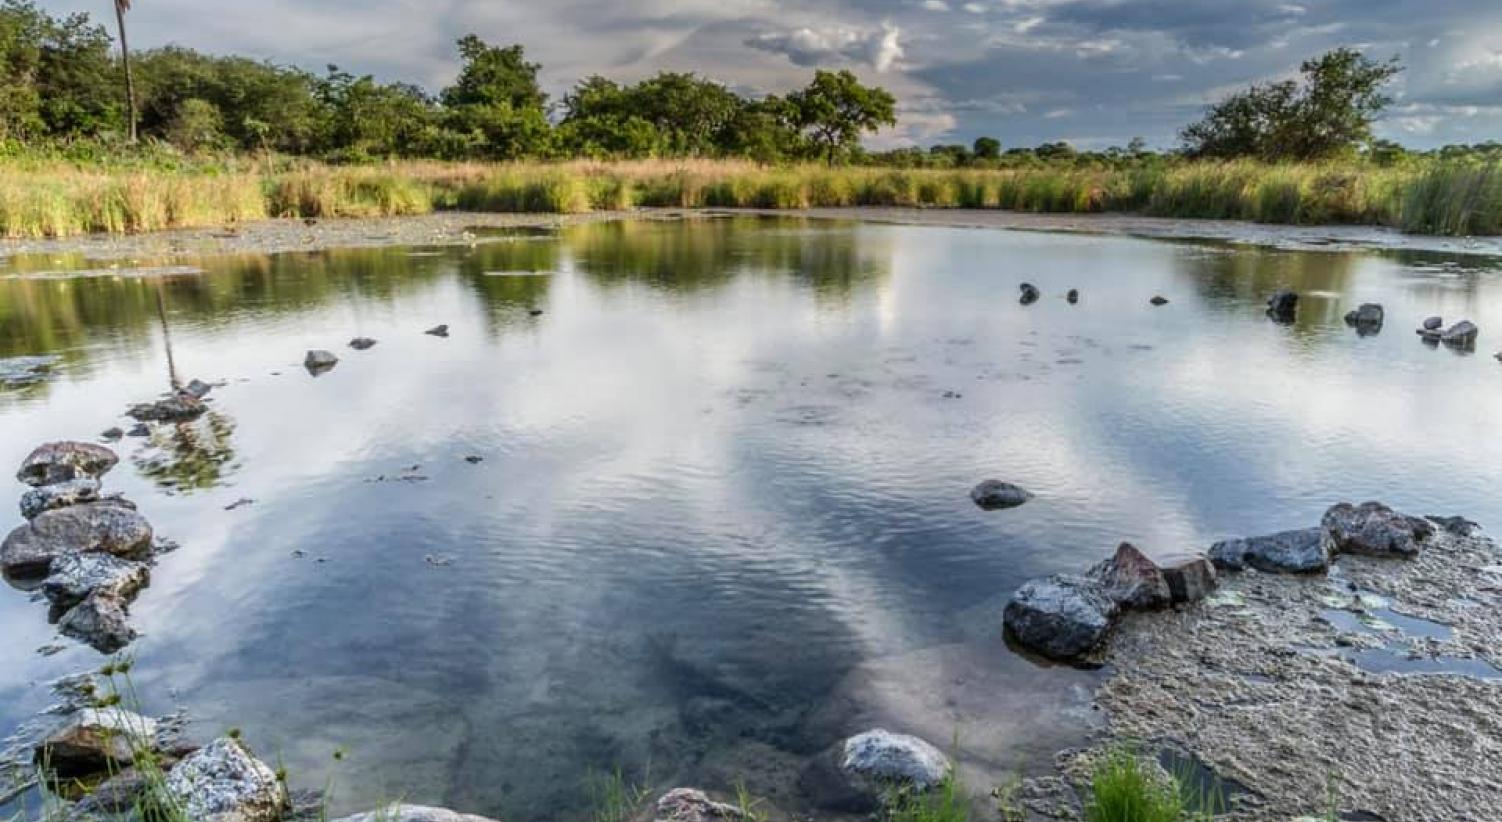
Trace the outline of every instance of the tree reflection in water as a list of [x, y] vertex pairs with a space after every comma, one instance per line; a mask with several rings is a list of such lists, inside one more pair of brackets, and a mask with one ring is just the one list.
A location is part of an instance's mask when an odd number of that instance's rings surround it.
[[140, 475], [162, 488], [175, 493], [191, 493], [221, 486], [240, 467], [233, 444], [234, 420], [227, 414], [217, 411], [210, 411], [193, 421], [159, 426], [153, 430], [146, 446], [131, 457]]

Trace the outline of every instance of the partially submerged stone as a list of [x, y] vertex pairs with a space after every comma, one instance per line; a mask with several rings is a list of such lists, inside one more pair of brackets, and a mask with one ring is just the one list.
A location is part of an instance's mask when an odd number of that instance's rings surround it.
[[1425, 319], [1422, 323], [1422, 330], [1437, 331], [1443, 326], [1443, 318], [1439, 316], [1432, 316]]
[[1160, 295], [1156, 295], [1148, 301], [1154, 306], [1158, 306], [1160, 307], [1169, 303], [1168, 299]]
[[138, 634], [128, 621], [129, 616], [126, 602], [120, 598], [101, 594], [96, 592], [89, 595], [80, 603], [65, 612], [58, 621], [58, 628], [61, 633], [89, 645], [101, 653], [110, 654], [119, 651], [137, 638]]
[[1034, 497], [1031, 493], [1013, 484], [998, 480], [985, 480], [973, 488], [970, 495], [973, 502], [978, 506], [986, 510], [1001, 510], [1020, 506]]
[[1456, 348], [1469, 349], [1474, 348], [1480, 329], [1472, 322], [1466, 320], [1454, 324], [1439, 335], [1439, 341]]
[[1070, 289], [1066, 295], [1066, 301], [1071, 305], [1079, 303], [1080, 295], [1078, 289]]
[[333, 369], [338, 362], [338, 357], [328, 350], [310, 350], [305, 354], [304, 365], [305, 369], [315, 376]]
[[355, 337], [347, 344], [352, 349], [359, 351], [367, 350], [373, 347], [377, 344], [377, 340], [367, 337]]
[[455, 812], [447, 809], [399, 803], [395, 803], [375, 810], [343, 817], [333, 822], [499, 822], [491, 818]]
[[111, 449], [96, 444], [71, 441], [45, 443], [32, 451], [23, 462], [16, 476], [20, 482], [36, 487], [72, 480], [79, 477], [100, 478], [118, 463], [118, 457]]
[[1209, 557], [1216, 567], [1224, 570], [1239, 571], [1249, 567], [1269, 573], [1316, 573], [1328, 570], [1331, 555], [1323, 543], [1321, 528], [1316, 528], [1293, 530], [1263, 536], [1221, 541], [1211, 547]]
[[285, 787], [272, 769], [249, 754], [238, 740], [223, 736], [184, 759], [167, 773], [164, 788], [189, 818], [199, 822], [277, 822], [290, 804]]
[[1168, 582], [1159, 566], [1151, 559], [1130, 543], [1122, 542], [1112, 557], [1098, 564], [1087, 573], [1088, 577], [1098, 582], [1106, 595], [1120, 607], [1131, 609], [1151, 609], [1165, 607], [1172, 602], [1172, 593]]
[[137, 512], [110, 499], [43, 512], [28, 524], [14, 529], [0, 546], [0, 570], [7, 576], [21, 578], [45, 576], [54, 561], [70, 554], [100, 552], [122, 557], [143, 557], [149, 554], [153, 534], [150, 524]]
[[1030, 305], [1038, 301], [1041, 295], [1039, 289], [1030, 283], [1022, 283], [1020, 286], [1020, 302], [1024, 305]]
[[1214, 565], [1205, 554], [1194, 552], [1177, 552], [1157, 556], [1156, 560], [1170, 591], [1172, 602], [1178, 604], [1194, 602], [1204, 599], [1216, 588], [1218, 580]]
[[96, 593], [123, 601], [130, 601], [149, 581], [149, 568], [145, 563], [122, 559], [105, 553], [70, 554], [53, 562], [48, 576], [42, 585], [42, 591], [53, 604], [61, 608], [71, 608]]
[[1347, 503], [1340, 503], [1328, 509], [1321, 521], [1321, 529], [1324, 546], [1331, 554], [1348, 553], [1382, 557], [1400, 557], [1409, 558], [1417, 556], [1424, 541], [1434, 534], [1434, 526], [1425, 519], [1403, 515], [1378, 502], [1365, 502], [1358, 506]]
[[445, 337], [449, 336], [449, 326], [446, 324], [441, 324], [425, 331], [424, 333], [428, 335], [440, 337]]
[[1385, 314], [1383, 306], [1375, 303], [1366, 303], [1345, 315], [1344, 319], [1347, 324], [1356, 328], [1359, 334], [1366, 335], [1377, 333], [1384, 324]]
[[875, 729], [848, 738], [843, 745], [839, 768], [852, 777], [871, 782], [873, 786], [901, 786], [926, 791], [939, 785], [952, 770], [952, 765], [945, 754], [929, 743], [915, 736], [895, 733], [882, 729]]
[[30, 385], [44, 380], [61, 358], [55, 355], [41, 355], [37, 356], [22, 356], [6, 358], [0, 358], [0, 386], [15, 388]]
[[89, 776], [132, 763], [138, 752], [150, 749], [154, 743], [157, 726], [156, 720], [116, 707], [96, 709], [84, 709], [71, 714], [64, 722], [37, 745], [33, 753], [35, 763], [64, 777]]
[[1291, 322], [1296, 318], [1299, 296], [1296, 292], [1286, 289], [1280, 289], [1267, 300], [1267, 314], [1276, 320], [1284, 322]]
[[690, 788], [676, 788], [663, 795], [655, 804], [654, 822], [717, 822], [723, 820], [741, 820], [747, 818], [747, 814], [741, 809], [733, 805], [714, 801], [703, 791]]
[[179, 392], [170, 397], [153, 402], [134, 405], [127, 411], [127, 415], [141, 422], [181, 422], [195, 419], [207, 411], [207, 407], [200, 398], [186, 392]]
[[22, 495], [20, 502], [20, 510], [23, 517], [30, 520], [47, 511], [99, 500], [101, 486], [98, 480], [87, 476], [33, 488]]
[[197, 399], [201, 400], [209, 394], [212, 390], [213, 386], [199, 379], [193, 379], [187, 386], [182, 389], [182, 392], [192, 396]]
[[1097, 581], [1078, 576], [1061, 574], [1027, 581], [1013, 596], [1004, 609], [1004, 626], [1011, 636], [1025, 647], [1050, 659], [1069, 662], [1078, 661], [1100, 647], [1111, 629], [1118, 607]]

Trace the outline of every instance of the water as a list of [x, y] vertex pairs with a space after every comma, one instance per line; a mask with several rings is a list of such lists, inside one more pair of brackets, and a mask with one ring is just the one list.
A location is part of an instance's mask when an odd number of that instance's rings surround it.
[[[0, 266], [0, 357], [58, 355], [45, 381], [0, 391], [0, 465], [15, 465], [42, 440], [92, 437], [168, 387], [167, 338], [176, 375], [226, 381], [203, 421], [121, 444], [122, 464], [107, 480], [183, 548], [163, 558], [137, 604], [136, 685], [154, 712], [186, 706], [203, 736], [239, 726], [264, 758], [282, 761], [304, 788], [332, 783], [340, 811], [398, 797], [515, 819], [582, 817], [590, 776], [621, 767], [629, 778], [726, 790], [739, 778], [782, 809], [799, 809], [798, 768], [843, 735], [881, 724], [947, 745], [957, 734], [967, 777], [980, 793], [1013, 769], [1038, 770], [1090, 728], [1089, 693], [1101, 674], [1037, 666], [1007, 651], [1000, 636], [1001, 603], [1028, 576], [1086, 566], [1126, 539], [1150, 549], [1200, 548], [1219, 538], [1308, 526], [1334, 501], [1379, 498], [1405, 510], [1500, 522], [1502, 366], [1491, 358], [1502, 322], [1499, 260], [1437, 253], [1308, 252], [1122, 238], [834, 222], [734, 219], [596, 224], [462, 249], [390, 249], [140, 263], [146, 277], [75, 258], [15, 258]], [[99, 656], [75, 645], [51, 657], [44, 605], [0, 592], [0, 733], [44, 707], [48, 678], [97, 665]], [[1425, 347], [1411, 331], [1428, 314], [1476, 321], [1483, 333], [1476, 354]], [[1037, 493], [1023, 508], [986, 514], [968, 500], [970, 486], [993, 476]], [[1305, 293], [1298, 323], [1283, 327], [1262, 316], [1264, 296], [1283, 285]], [[1366, 300], [1387, 306], [1386, 330], [1360, 338], [1340, 317]], [[333, 349], [343, 361], [316, 379], [299, 367], [307, 348]], [[1043, 289], [1038, 305], [1017, 305], [1021, 280]], [[343, 347], [357, 334], [380, 340], [366, 353]], [[421, 333], [440, 322], [452, 326], [447, 340]]]

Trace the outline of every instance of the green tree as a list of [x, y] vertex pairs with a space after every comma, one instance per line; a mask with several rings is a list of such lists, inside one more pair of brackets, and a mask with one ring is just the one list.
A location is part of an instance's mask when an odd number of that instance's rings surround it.
[[94, 136], [107, 132], [119, 124], [119, 95], [114, 92], [116, 72], [110, 56], [110, 41], [106, 32], [82, 13], [56, 18], [37, 8], [31, 0], [0, 0], [0, 115], [0, 135], [26, 140], [50, 137]]
[[982, 136], [976, 139], [973, 145], [973, 152], [975, 157], [980, 160], [993, 161], [1000, 158], [1002, 145], [996, 138]]
[[360, 160], [377, 157], [414, 156], [437, 153], [440, 149], [434, 145], [434, 135], [438, 126], [438, 113], [432, 101], [420, 88], [406, 84], [380, 84], [368, 75], [356, 77], [330, 65], [328, 75], [318, 83], [316, 95], [325, 108], [326, 130], [323, 136], [327, 150], [346, 159]]
[[809, 86], [788, 96], [788, 101], [797, 109], [797, 125], [819, 149], [829, 164], [834, 165], [842, 152], [848, 152], [857, 145], [862, 134], [896, 124], [895, 98], [883, 88], [864, 86], [848, 69], [835, 72], [818, 70]]
[[206, 100], [192, 98], [182, 102], [178, 107], [174, 118], [168, 123], [163, 136], [174, 145], [186, 151], [193, 152], [222, 147], [225, 141], [223, 130], [223, 117], [217, 106]]
[[522, 46], [494, 47], [472, 34], [457, 41], [463, 66], [454, 84], [442, 91], [441, 100], [448, 113], [450, 127], [471, 137], [478, 151], [495, 159], [513, 159], [546, 152], [551, 130], [544, 108], [547, 100], [537, 81], [538, 64], [526, 62]]
[[221, 128], [228, 145], [246, 150], [269, 149], [300, 154], [309, 153], [326, 147], [329, 116], [325, 106], [315, 97], [316, 81], [311, 75], [301, 70], [239, 57], [210, 56], [182, 47], [165, 47], [138, 54], [136, 62], [142, 134], [170, 140], [169, 132], [182, 115], [182, 108], [190, 99], [210, 103], [220, 112]]

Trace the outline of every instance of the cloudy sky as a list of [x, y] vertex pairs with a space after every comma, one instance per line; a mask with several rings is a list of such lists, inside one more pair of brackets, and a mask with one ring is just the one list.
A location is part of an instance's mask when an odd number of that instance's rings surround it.
[[[1497, 0], [251, 0], [135, 0], [131, 36], [137, 46], [177, 43], [215, 52], [237, 52], [320, 70], [327, 63], [389, 79], [407, 79], [437, 89], [455, 74], [453, 40], [470, 31], [496, 43], [520, 42], [544, 68], [544, 84], [555, 96], [590, 72], [630, 80], [664, 69], [700, 72], [749, 93], [781, 92], [805, 82], [813, 67], [846, 67], [898, 94], [902, 124], [879, 143], [965, 141], [986, 133], [1012, 146], [1064, 139], [1086, 148], [1124, 143], [1136, 135], [1163, 147], [1207, 102], [1244, 83], [1287, 76], [1302, 59], [1338, 45], [1358, 45], [1376, 56], [1400, 55], [1408, 69], [1393, 89], [1398, 100], [1378, 131], [1415, 147], [1502, 138], [1502, 3]], [[43, 8], [112, 17], [110, 0], [40, 0]]]

